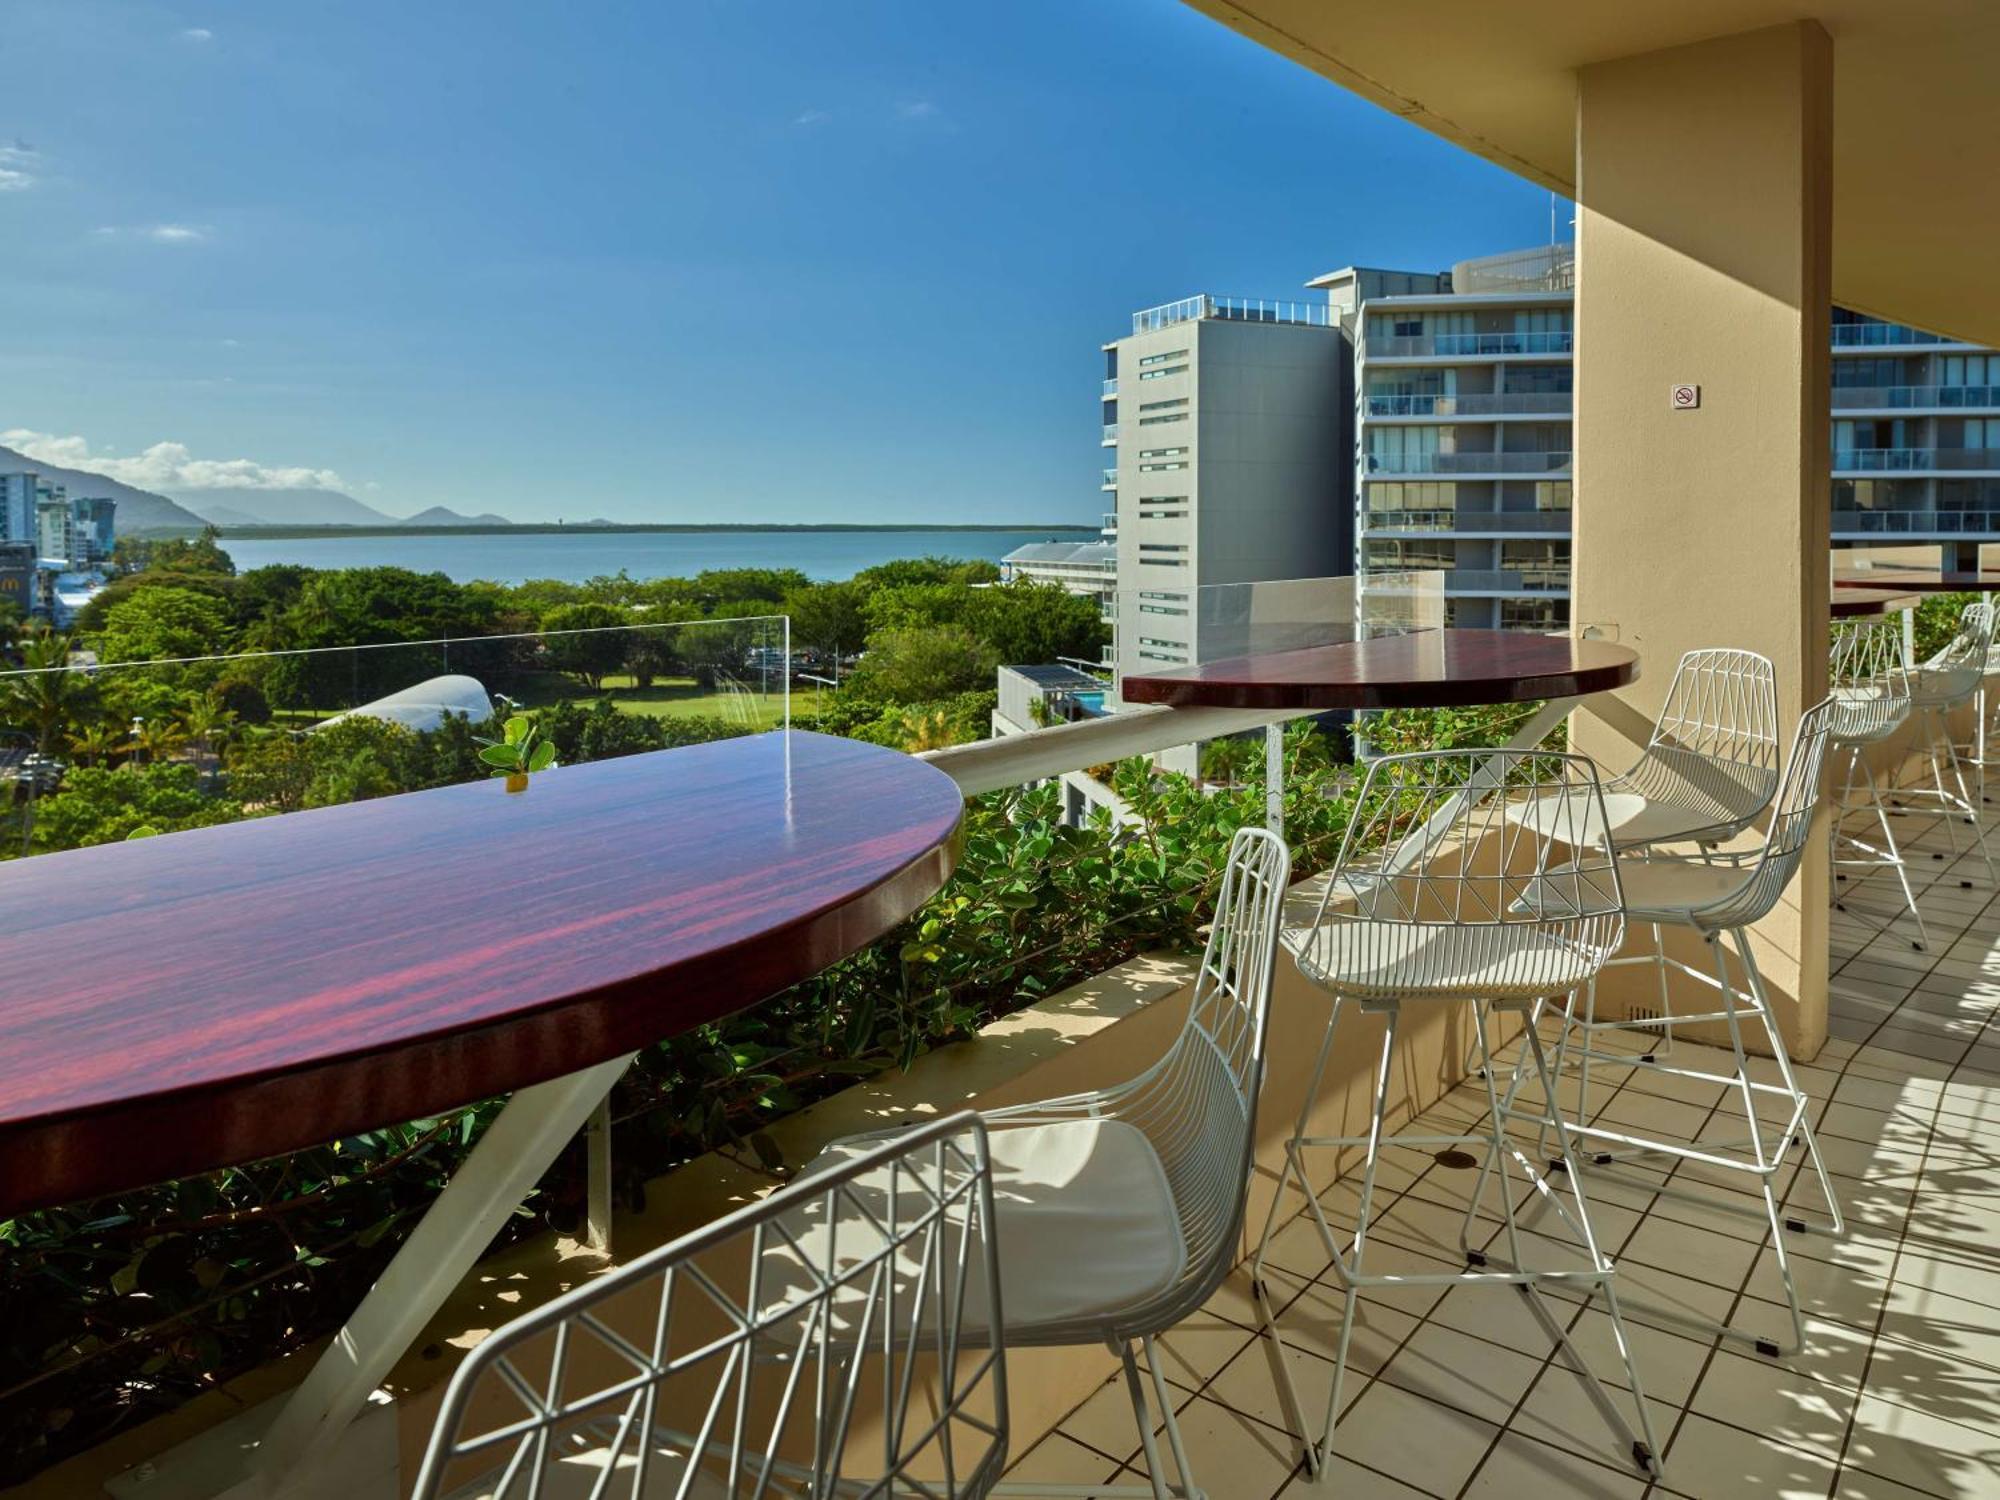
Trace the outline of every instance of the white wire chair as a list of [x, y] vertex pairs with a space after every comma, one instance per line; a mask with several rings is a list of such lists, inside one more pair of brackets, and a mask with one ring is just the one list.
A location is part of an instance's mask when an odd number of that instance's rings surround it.
[[[1845, 769], [1833, 807], [1829, 853], [1834, 877], [1835, 909], [1850, 911], [1849, 896], [1868, 875], [1850, 880], [1848, 871], [1891, 870], [1900, 886], [1904, 907], [1918, 929], [1912, 947], [1922, 952], [1930, 941], [1908, 877], [1907, 861], [1897, 841], [1882, 792], [1867, 758], [1872, 747], [1894, 740], [1911, 716], [1913, 704], [1900, 624], [1890, 620], [1834, 623], [1830, 653], [1829, 737], [1832, 750], [1845, 756]], [[1875, 828], [1856, 833], [1848, 824], [1855, 813], [1871, 815]], [[1861, 782], [1862, 800], [1856, 800], [1856, 776]], [[1866, 917], [1866, 905], [1854, 909], [1856, 917]]]
[[[1951, 730], [1951, 717], [1971, 704], [1982, 686], [1994, 635], [1994, 606], [1977, 601], [1962, 608], [1958, 630], [1946, 646], [1909, 674], [1917, 738], [1929, 763], [1930, 785], [1894, 786], [1888, 795], [1892, 809], [1938, 820], [1946, 831], [1954, 863], [1963, 852], [1957, 831], [1961, 822], [1972, 826], [1971, 848], [1981, 856], [1989, 883], [1996, 881], [1996, 869], [1981, 828], [1980, 805], [1968, 787]], [[1947, 859], [1943, 851], [1933, 851], [1933, 859]], [[1971, 881], [1960, 879], [1961, 888], [1971, 888]]]
[[[1221, 1284], [1236, 1256], [1252, 1162], [1273, 970], [1290, 860], [1284, 841], [1262, 828], [1237, 831], [1221, 879], [1213, 922], [1182, 1031], [1162, 1058], [1131, 1080], [1115, 1087], [986, 1112], [995, 1173], [1006, 1342], [1010, 1347], [1107, 1345], [1119, 1353], [1150, 1478], [1144, 1495], [1199, 1497], [1154, 1339], [1200, 1308]], [[1100, 1485], [1080, 1491], [1009, 1481], [999, 1493], [1131, 1493]], [[1179, 1483], [1169, 1484], [1154, 1435], [1163, 1428]], [[822, 1158], [846, 1159], [873, 1137], [830, 1145]], [[1141, 1351], [1150, 1373], [1151, 1401], [1137, 1367]]]
[[473, 1500], [832, 1500], [836, 1497], [978, 1497], [988, 1494], [1007, 1463], [1007, 1398], [995, 1222], [986, 1129], [973, 1112], [937, 1120], [773, 1194], [517, 1318], [479, 1344], [451, 1380], [413, 1491], [413, 1500]]
[[[1814, 1227], [1795, 1210], [1782, 1210], [1774, 1180], [1794, 1146], [1803, 1146], [1827, 1204], [1830, 1234], [1845, 1230], [1840, 1205], [1813, 1134], [1809, 1100], [1797, 1084], [1780, 1031], [1775, 1023], [1747, 931], [1774, 908], [1802, 862], [1820, 798], [1830, 730], [1846, 711], [1843, 700], [1829, 697], [1801, 716], [1765, 843], [1756, 851], [1620, 859], [1620, 879], [1630, 919], [1693, 929], [1709, 946], [1714, 974], [1671, 957], [1667, 964], [1716, 991], [1721, 1009], [1675, 1016], [1677, 1024], [1726, 1024], [1735, 1068], [1727, 1074], [1599, 1049], [1597, 1035], [1630, 1023], [1596, 1020], [1596, 983], [1585, 986], [1580, 1016], [1574, 1004], [1565, 1012], [1557, 1054], [1559, 1068], [1577, 1056], [1580, 1088], [1568, 1135], [1597, 1147], [1585, 1158], [1594, 1170], [1659, 1156], [1752, 1175], [1762, 1198], [1761, 1210], [1734, 1202], [1742, 1196], [1670, 1180], [1643, 1182], [1650, 1191], [1769, 1221], [1775, 1261], [1787, 1294], [1793, 1336], [1789, 1345], [1718, 1322], [1698, 1322], [1702, 1330], [1741, 1340], [1774, 1357], [1803, 1345], [1803, 1323], [1786, 1242], [1787, 1233], [1804, 1234]], [[1595, 1124], [1590, 1107], [1591, 1066], [1595, 1061], [1735, 1089], [1749, 1134], [1744, 1142], [1677, 1142], [1631, 1127]], [[1781, 1081], [1761, 1082], [1751, 1078], [1741, 1032], [1745, 1019], [1760, 1025]], [[1768, 1137], [1756, 1111], [1759, 1098], [1778, 1102], [1783, 1123]], [[1731, 975], [1723, 939], [1733, 941], [1742, 975], [1740, 984]], [[1562, 891], [1551, 885], [1532, 893], [1536, 910], [1547, 911], [1547, 898]], [[1521, 1087], [1526, 1071], [1517, 1066], [1509, 1097]], [[1657, 1315], [1693, 1322], [1681, 1313], [1648, 1308]]]
[[[1712, 848], [1738, 835], [1764, 813], [1777, 789], [1779, 774], [1778, 718], [1774, 669], [1768, 657], [1736, 648], [1703, 648], [1683, 653], [1647, 744], [1637, 763], [1601, 787], [1615, 848], [1622, 851], [1664, 844], [1691, 843]], [[1618, 964], [1654, 964], [1663, 1014], [1669, 1013], [1663, 933], [1657, 927], [1652, 930], [1652, 954], [1614, 960]], [[1659, 1051], [1672, 1049], [1672, 1025], [1662, 1031]], [[1539, 804], [1529, 803], [1519, 816], [1538, 817]]]
[[[1318, 1473], [1330, 1462], [1359, 1296], [1364, 1287], [1483, 1283], [1518, 1287], [1637, 1465], [1657, 1475], [1659, 1449], [1619, 1310], [1613, 1264], [1596, 1240], [1582, 1183], [1573, 1176], [1569, 1200], [1552, 1190], [1538, 1162], [1512, 1140], [1509, 1121], [1526, 1117], [1566, 1138], [1550, 1058], [1532, 1022], [1545, 1000], [1586, 986], [1621, 942], [1625, 925], [1617, 864], [1595, 768], [1582, 756], [1530, 751], [1463, 750], [1388, 756], [1370, 766], [1312, 925], [1286, 934], [1302, 973], [1333, 993], [1332, 1009], [1252, 1266], [1260, 1314], [1276, 1345], [1280, 1392], [1290, 1421], [1306, 1426], [1282, 1328], [1269, 1294], [1264, 1265], [1288, 1188], [1298, 1188], [1344, 1294], [1332, 1384], [1317, 1440], [1305, 1435], [1306, 1461]], [[1366, 1269], [1374, 1186], [1383, 1150], [1400, 1146], [1432, 1154], [1469, 1145], [1485, 1148], [1484, 1169], [1460, 1233], [1467, 1269], [1439, 1274], [1385, 1274]], [[1406, 1005], [1460, 1003], [1470, 1012], [1488, 1104], [1485, 1129], [1466, 1133], [1385, 1132], [1398, 1023]], [[1310, 1133], [1336, 1034], [1348, 1004], [1385, 1020], [1368, 1127], [1363, 1135]], [[1540, 1302], [1540, 1285], [1569, 1286], [1589, 1300], [1602, 1292], [1639, 1421], [1638, 1432], [1617, 1412], [1565, 1328]], [[1503, 1103], [1494, 1080], [1488, 1022], [1490, 1009], [1524, 1016], [1527, 1051], [1544, 1091], [1545, 1107], [1531, 1116], [1514, 1096]], [[1306, 1169], [1307, 1152], [1363, 1148], [1356, 1224], [1343, 1249]], [[1531, 1204], [1556, 1215], [1583, 1253], [1583, 1267], [1568, 1253], [1559, 1267], [1533, 1268], [1507, 1174], [1519, 1172]], [[1484, 1191], [1497, 1169], [1502, 1178], [1505, 1253], [1470, 1239]]]

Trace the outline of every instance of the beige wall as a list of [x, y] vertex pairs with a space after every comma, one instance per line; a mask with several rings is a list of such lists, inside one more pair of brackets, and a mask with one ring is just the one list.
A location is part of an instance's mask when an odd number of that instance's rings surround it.
[[[1622, 767], [1636, 755], [1683, 651], [1720, 644], [1762, 651], [1777, 664], [1781, 735], [1825, 692], [1830, 484], [1828, 468], [1830, 40], [1816, 24], [1803, 23], [1582, 68], [1578, 87], [1579, 267], [1576, 319], [1574, 617], [1577, 629], [1632, 644], [1643, 654], [1643, 680], [1576, 725], [1576, 743], [1603, 763]], [[1789, 1044], [1804, 1059], [1824, 1041], [1828, 878], [1819, 839], [1784, 904], [1758, 931], [1759, 949]], [[1699, 409], [1674, 410], [1669, 393], [1681, 381], [1701, 386]]]

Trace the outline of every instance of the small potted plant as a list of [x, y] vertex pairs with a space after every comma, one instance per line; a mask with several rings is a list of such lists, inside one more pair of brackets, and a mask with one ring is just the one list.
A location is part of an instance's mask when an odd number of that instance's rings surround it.
[[503, 738], [496, 740], [480, 737], [480, 759], [493, 768], [492, 776], [504, 779], [507, 792], [517, 793], [527, 789], [530, 774], [547, 769], [555, 764], [556, 748], [553, 743], [541, 737], [533, 721], [524, 715], [513, 715], [504, 722]]

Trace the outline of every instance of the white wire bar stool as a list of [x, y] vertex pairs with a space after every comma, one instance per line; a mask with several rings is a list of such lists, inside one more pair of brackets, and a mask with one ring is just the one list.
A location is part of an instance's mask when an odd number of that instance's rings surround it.
[[988, 1495], [1007, 1463], [1007, 1396], [991, 1166], [984, 1124], [969, 1110], [933, 1122], [739, 1210], [515, 1319], [479, 1345], [451, 1380], [412, 1494], [422, 1500], [749, 1500], [917, 1497], [957, 1500]]
[[[1702, 648], [1683, 653], [1643, 754], [1631, 768], [1602, 785], [1613, 847], [1621, 852], [1663, 844], [1690, 843], [1711, 848], [1739, 835], [1767, 810], [1779, 782], [1778, 717], [1774, 669], [1768, 657], [1736, 648]], [[1639, 1022], [1660, 1037], [1656, 1051], [1672, 1051], [1674, 1032], [1663, 932], [1652, 926], [1652, 953], [1613, 958], [1607, 966], [1654, 965], [1660, 999], [1659, 1018]], [[1530, 803], [1518, 816], [1539, 817], [1540, 806]]]
[[[1871, 749], [1896, 739], [1914, 711], [1900, 624], [1887, 620], [1834, 623], [1831, 646], [1829, 738], [1832, 750], [1846, 759], [1838, 794], [1833, 797], [1829, 845], [1836, 908], [1868, 921], [1866, 906], [1850, 908], [1850, 898], [1867, 873], [1884, 869], [1893, 872], [1901, 890], [1904, 911], [1913, 919], [1917, 933], [1911, 945], [1920, 952], [1928, 947], [1929, 938], [1909, 880], [1906, 859], [1898, 843], [1883, 794], [1868, 759]], [[1856, 814], [1866, 815], [1874, 824], [1857, 832], [1850, 824]]]
[[[1910, 681], [1917, 738], [1928, 763], [1930, 784], [1897, 785], [1889, 793], [1891, 808], [1898, 813], [1934, 817], [1946, 829], [1954, 862], [1963, 851], [1958, 831], [1961, 823], [1972, 827], [1970, 846], [1981, 856], [1989, 883], [1996, 882], [1996, 870], [1981, 827], [1980, 806], [1968, 785], [1951, 730], [1951, 717], [1972, 705], [1983, 683], [1994, 633], [1994, 608], [1976, 601], [1962, 608], [1958, 630], [1945, 647], [1911, 671]], [[1948, 858], [1942, 851], [1933, 851], [1934, 860]], [[1971, 888], [1971, 881], [1960, 879], [1962, 888]]]
[[[1331, 1013], [1253, 1262], [1253, 1281], [1263, 1323], [1275, 1342], [1281, 1399], [1304, 1437], [1306, 1463], [1318, 1474], [1332, 1457], [1358, 1300], [1364, 1288], [1472, 1283], [1511, 1288], [1524, 1297], [1632, 1461], [1657, 1476], [1659, 1448], [1620, 1313], [1613, 1263], [1598, 1245], [1582, 1182], [1572, 1177], [1570, 1194], [1555, 1193], [1539, 1161], [1512, 1138], [1509, 1121], [1528, 1117], [1569, 1145], [1550, 1056], [1532, 1022], [1543, 1001], [1586, 987], [1621, 941], [1626, 921], [1596, 768], [1582, 755], [1466, 749], [1390, 756], [1371, 764], [1312, 925], [1286, 934], [1302, 973], [1332, 993]], [[1480, 1193], [1468, 1206], [1461, 1232], [1464, 1272], [1391, 1275], [1367, 1270], [1374, 1186], [1384, 1151], [1401, 1147], [1433, 1154], [1470, 1146], [1484, 1148]], [[1264, 1266], [1288, 1187], [1300, 1190], [1344, 1295], [1332, 1386], [1316, 1438], [1307, 1427], [1284, 1336], [1269, 1293]], [[1398, 1027], [1405, 1006], [1461, 1004], [1471, 1017], [1488, 1106], [1484, 1129], [1452, 1134], [1386, 1131]], [[1312, 1126], [1342, 1016], [1349, 1007], [1384, 1020], [1368, 1127], [1363, 1134], [1315, 1135]], [[1640, 1427], [1635, 1433], [1541, 1296], [1545, 1286], [1567, 1286], [1589, 1302], [1602, 1293]], [[1530, 1117], [1517, 1095], [1503, 1103], [1493, 1076], [1490, 1012], [1517, 1014], [1545, 1107]], [[1307, 1169], [1306, 1154], [1359, 1147], [1362, 1154], [1356, 1225], [1346, 1237], [1335, 1232]], [[1517, 1210], [1512, 1174], [1518, 1174], [1525, 1208], [1555, 1215], [1583, 1255], [1538, 1269]], [[1471, 1234], [1486, 1181], [1500, 1176], [1505, 1250], [1472, 1244]], [[1468, 795], [1474, 776], [1499, 788], [1489, 796]], [[1542, 806], [1532, 819], [1518, 815], [1531, 802]]]
[[[1801, 1310], [1785, 1235], [1845, 1232], [1841, 1207], [1812, 1130], [1810, 1099], [1798, 1086], [1746, 932], [1774, 908], [1802, 862], [1820, 798], [1831, 727], [1841, 708], [1831, 697], [1801, 716], [1766, 840], [1759, 850], [1674, 857], [1657, 853], [1620, 860], [1620, 877], [1629, 918], [1694, 930], [1707, 946], [1714, 974], [1670, 956], [1668, 965], [1715, 993], [1720, 1009], [1676, 1017], [1682, 1025], [1705, 1023], [1726, 1025], [1734, 1069], [1725, 1074], [1599, 1048], [1597, 1033], [1625, 1023], [1596, 1021], [1596, 983], [1585, 986], [1580, 1016], [1573, 1004], [1563, 1016], [1557, 1063], [1578, 1059], [1579, 1090], [1569, 1136], [1586, 1143], [1583, 1160], [1564, 1152], [1572, 1176], [1663, 1157], [1749, 1175], [1762, 1204], [1740, 1202], [1746, 1195], [1680, 1181], [1678, 1170], [1665, 1182], [1643, 1181], [1648, 1191], [1768, 1222], [1775, 1262], [1785, 1290], [1792, 1328], [1789, 1345], [1718, 1322], [1694, 1323], [1705, 1332], [1740, 1340], [1773, 1357], [1798, 1350], [1805, 1338]], [[1678, 1142], [1636, 1129], [1595, 1123], [1589, 1106], [1592, 1063], [1634, 1068], [1734, 1090], [1747, 1134], [1742, 1141]], [[1794, 1207], [1782, 1207], [1775, 1179], [1799, 1146], [1816, 1175], [1829, 1219], [1816, 1226]], [[1778, 1075], [1776, 1084], [1752, 1078], [1743, 1037], [1745, 1024], [1758, 1025]], [[1518, 1064], [1508, 1099], [1520, 1089], [1526, 1073]], [[1693, 1323], [1682, 1314], [1648, 1307], [1656, 1315]], [[1726, 949], [1734, 944], [1738, 974], [1733, 977]], [[1532, 894], [1538, 901], [1561, 889], [1551, 885]], [[1776, 1111], [1760, 1120], [1759, 1099]]]
[[[1011, 1347], [1105, 1345], [1119, 1353], [1150, 1480], [1145, 1487], [1053, 1486], [1007, 1480], [995, 1493], [1178, 1496], [1200, 1500], [1154, 1340], [1202, 1307], [1222, 1283], [1237, 1257], [1253, 1159], [1257, 1097], [1264, 1071], [1267, 1020], [1290, 857], [1285, 841], [1264, 829], [1245, 827], [1234, 834], [1218, 892], [1216, 910], [1181, 1033], [1160, 1059], [1131, 1080], [1109, 1088], [985, 1112], [994, 1163], [1006, 1343]], [[832, 1143], [816, 1162], [845, 1160], [873, 1137]], [[1155, 1434], [1163, 1429], [1177, 1481], [1170, 1483]]]

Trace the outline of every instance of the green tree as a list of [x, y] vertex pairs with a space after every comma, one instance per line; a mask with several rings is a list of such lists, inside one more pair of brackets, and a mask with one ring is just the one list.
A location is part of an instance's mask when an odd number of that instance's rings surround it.
[[23, 674], [0, 678], [0, 712], [6, 723], [32, 734], [41, 753], [53, 756], [73, 730], [94, 715], [99, 697], [95, 685], [87, 673], [69, 668], [71, 637], [53, 632], [39, 632], [30, 636], [21, 651]]
[[630, 624], [628, 613], [615, 606], [597, 603], [583, 603], [559, 607], [544, 616], [540, 626], [545, 633], [543, 644], [546, 662], [555, 669], [573, 675], [590, 691], [601, 691], [604, 676], [616, 671], [623, 662], [631, 641], [628, 633], [619, 628]]
[[186, 588], [166, 586], [139, 589], [109, 609], [91, 643], [105, 662], [150, 661], [221, 653], [231, 649], [234, 634], [227, 606], [213, 596]]
[[59, 789], [37, 801], [32, 842], [42, 850], [61, 850], [121, 841], [143, 825], [167, 832], [234, 821], [244, 816], [244, 809], [234, 801], [204, 795], [196, 768], [186, 764], [170, 763], [119, 768], [75, 767], [67, 772]]
[[897, 559], [857, 572], [851, 581], [866, 594], [880, 588], [949, 583], [972, 584], [998, 581], [1000, 574], [996, 564], [987, 561], [928, 556], [920, 559]]
[[790, 592], [783, 601], [782, 612], [790, 617], [794, 649], [810, 649], [835, 655], [853, 654], [865, 643], [868, 625], [863, 606], [866, 591], [851, 582], [817, 584]]
[[959, 625], [942, 625], [933, 627], [890, 630], [871, 635], [867, 651], [848, 684], [854, 696], [903, 705], [924, 703], [992, 685], [999, 660], [991, 646]]
[[195, 538], [148, 539], [128, 536], [116, 539], [113, 550], [113, 563], [120, 573], [131, 574], [155, 570], [232, 575], [236, 572], [233, 560], [220, 544], [220, 530], [209, 525]]

